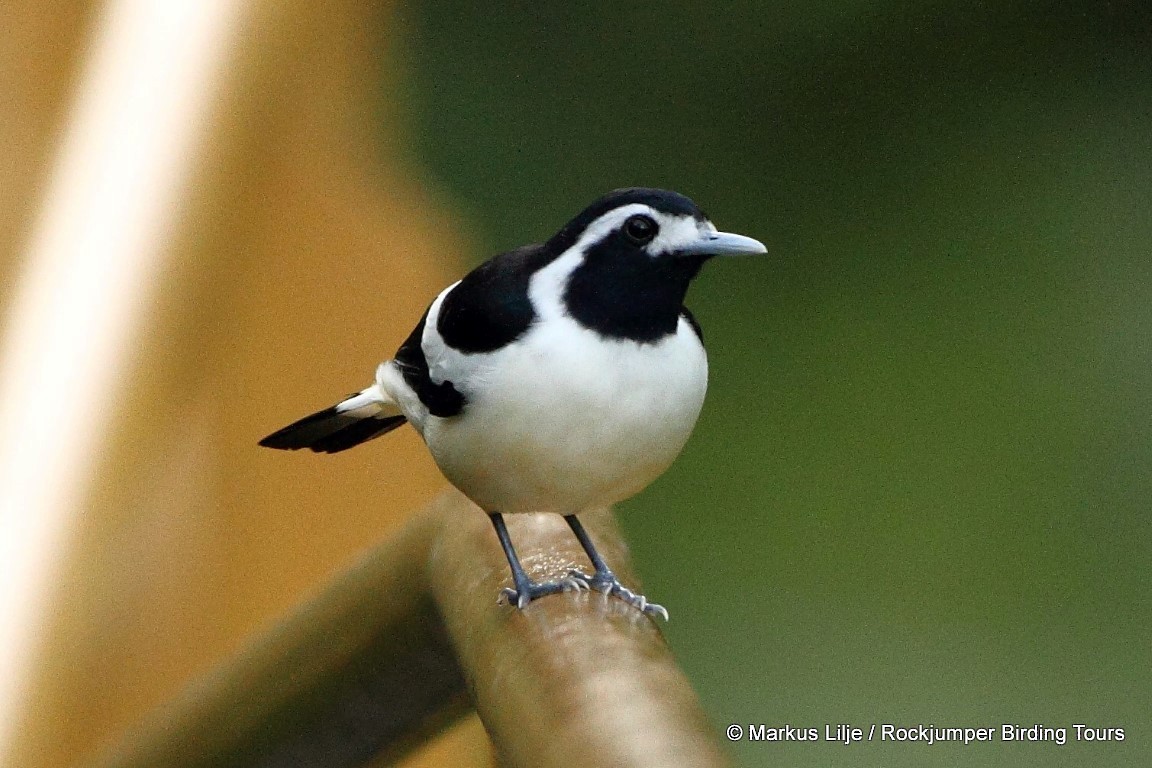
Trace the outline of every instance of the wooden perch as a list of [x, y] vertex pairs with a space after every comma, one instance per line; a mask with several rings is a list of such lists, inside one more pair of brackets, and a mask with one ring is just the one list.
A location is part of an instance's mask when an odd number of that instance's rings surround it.
[[[487, 517], [456, 492], [446, 494], [415, 517], [396, 538], [382, 544], [322, 592], [123, 739], [89, 768], [232, 766], [349, 768], [401, 756], [474, 705], [505, 766], [721, 766], [728, 761], [653, 620], [620, 601], [597, 593], [569, 593], [540, 599], [522, 611], [495, 602], [500, 588], [510, 584], [507, 567]], [[530, 575], [547, 579], [588, 563], [559, 515], [508, 516], [509, 529]], [[609, 511], [581, 516], [599, 548], [627, 584], [633, 583], [624, 545]]]

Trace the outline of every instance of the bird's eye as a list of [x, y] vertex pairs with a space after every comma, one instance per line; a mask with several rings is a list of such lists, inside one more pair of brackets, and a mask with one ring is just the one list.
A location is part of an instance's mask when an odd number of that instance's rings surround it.
[[628, 239], [637, 245], [645, 245], [653, 240], [656, 235], [658, 227], [655, 221], [650, 217], [643, 215], [634, 215], [627, 219], [624, 224], [623, 231]]

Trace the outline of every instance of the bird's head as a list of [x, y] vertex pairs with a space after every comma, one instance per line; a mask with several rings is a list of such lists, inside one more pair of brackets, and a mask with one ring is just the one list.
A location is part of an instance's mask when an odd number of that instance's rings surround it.
[[750, 237], [718, 231], [691, 199], [673, 191], [648, 188], [627, 188], [608, 193], [582, 211], [546, 243], [545, 250], [555, 261], [546, 274], [556, 280], [556, 288], [569, 315], [606, 335], [645, 341], [657, 339], [675, 330], [689, 284], [706, 261], [715, 256], [765, 254], [765, 245]]
[[651, 259], [678, 259], [701, 260], [715, 256], [764, 254], [767, 250], [762, 243], [749, 237], [719, 231], [693, 201], [685, 196], [669, 190], [636, 187], [616, 190], [605, 195], [590, 205], [563, 227], [548, 243], [549, 249], [558, 254], [576, 247], [583, 251], [598, 249], [611, 252], [621, 258], [641, 254]]

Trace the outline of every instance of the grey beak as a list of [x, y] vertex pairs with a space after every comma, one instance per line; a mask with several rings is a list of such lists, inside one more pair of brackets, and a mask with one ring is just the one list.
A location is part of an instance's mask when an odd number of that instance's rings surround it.
[[766, 247], [758, 240], [738, 234], [718, 232], [704, 235], [695, 242], [687, 244], [676, 249], [677, 254], [684, 255], [714, 256], [760, 255], [768, 253]]

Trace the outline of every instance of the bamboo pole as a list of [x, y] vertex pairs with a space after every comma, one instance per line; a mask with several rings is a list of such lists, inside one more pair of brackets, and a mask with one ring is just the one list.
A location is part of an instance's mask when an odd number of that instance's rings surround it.
[[[554, 766], [717, 766], [727, 764], [717, 739], [654, 622], [622, 602], [596, 593], [564, 594], [538, 600], [522, 611], [495, 602], [500, 588], [509, 582], [503, 556], [485, 516], [457, 493], [447, 493], [415, 517], [396, 538], [382, 544], [297, 611], [135, 730], [86, 768], [114, 768], [238, 766], [345, 768], [395, 761], [464, 712], [471, 698], [505, 766]], [[559, 516], [512, 516], [508, 525], [530, 573], [544, 578], [587, 563]], [[630, 580], [623, 543], [609, 512], [590, 513], [585, 522], [604, 555]]]

